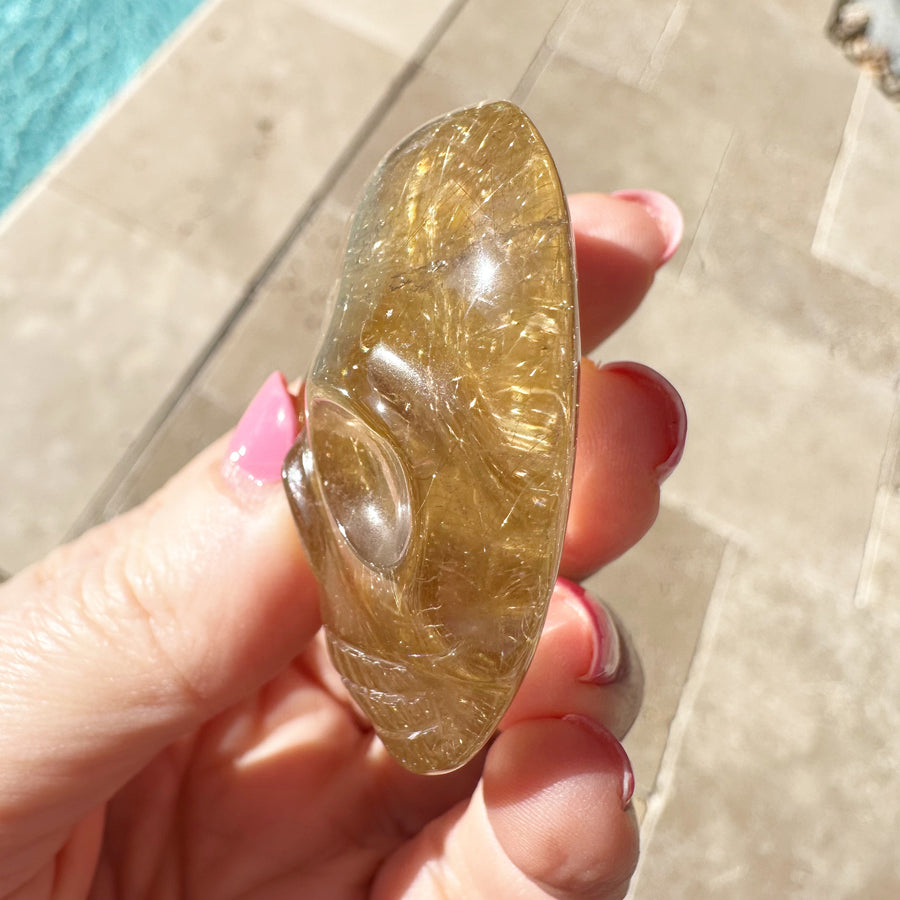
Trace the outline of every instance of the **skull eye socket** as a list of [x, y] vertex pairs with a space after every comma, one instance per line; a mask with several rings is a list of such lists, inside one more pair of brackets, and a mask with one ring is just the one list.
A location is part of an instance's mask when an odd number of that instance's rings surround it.
[[323, 499], [336, 526], [358, 557], [366, 564], [378, 568], [395, 567], [405, 556], [410, 543], [412, 524], [409, 486], [402, 463], [388, 442], [374, 431], [361, 419], [330, 400], [316, 399], [308, 413], [309, 437]]

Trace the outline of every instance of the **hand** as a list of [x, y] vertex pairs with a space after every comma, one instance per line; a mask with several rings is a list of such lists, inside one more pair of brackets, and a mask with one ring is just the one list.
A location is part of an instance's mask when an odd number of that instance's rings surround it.
[[[628, 800], [633, 781], [625, 753], [607, 728], [622, 736], [636, 712], [636, 662], [615, 665], [616, 626], [601, 607], [572, 585], [558, 585], [532, 668], [489, 749], [461, 771], [442, 777], [413, 776], [392, 761], [352, 706], [324, 652], [314, 585], [279, 483], [257, 484], [239, 470], [223, 474], [228, 437], [205, 452], [144, 505], [56, 551], [0, 588], [0, 898], [219, 899], [466, 898], [622, 897], [637, 859], [637, 828]], [[660, 482], [679, 459], [684, 437], [684, 413], [676, 394], [657, 376], [636, 365], [595, 366], [582, 364], [581, 405], [574, 493], [561, 574], [582, 578], [633, 545], [657, 513]], [[592, 349], [636, 308], [677, 239], [678, 213], [652, 218], [640, 197], [573, 196], [584, 348]], [[243, 418], [239, 437], [250, 450], [245, 466], [286, 448], [263, 414], [266, 404], [291, 402], [276, 376]]]

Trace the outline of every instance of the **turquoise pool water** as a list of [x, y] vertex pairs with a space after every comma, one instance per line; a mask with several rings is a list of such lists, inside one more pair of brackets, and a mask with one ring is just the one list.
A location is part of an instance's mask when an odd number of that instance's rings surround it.
[[203, 0], [0, 0], [0, 212], [20, 193], [126, 82], [172, 31]]

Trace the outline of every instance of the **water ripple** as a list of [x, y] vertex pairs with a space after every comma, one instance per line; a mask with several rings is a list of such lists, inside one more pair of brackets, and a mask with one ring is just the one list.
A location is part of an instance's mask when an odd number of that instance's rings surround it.
[[112, 97], [201, 0], [0, 0], [0, 181], [0, 212], [5, 208]]

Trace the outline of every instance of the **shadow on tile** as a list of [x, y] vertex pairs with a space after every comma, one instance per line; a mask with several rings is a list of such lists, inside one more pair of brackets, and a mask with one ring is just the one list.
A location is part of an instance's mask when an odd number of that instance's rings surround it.
[[628, 553], [585, 582], [585, 586], [612, 607], [631, 634], [639, 654], [645, 677], [645, 692], [641, 712], [625, 743], [635, 769], [637, 783], [635, 801], [640, 811], [653, 789], [669, 732], [692, 661], [722, 557], [725, 540], [692, 521], [683, 513], [663, 506], [656, 523], [647, 536]]

